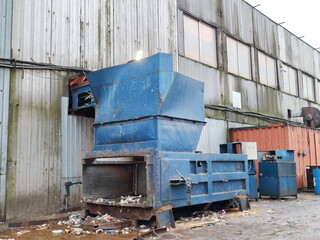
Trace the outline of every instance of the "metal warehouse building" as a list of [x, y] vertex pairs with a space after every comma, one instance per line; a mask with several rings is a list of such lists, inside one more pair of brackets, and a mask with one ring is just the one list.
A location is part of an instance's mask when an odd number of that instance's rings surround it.
[[124, 63], [133, 59], [138, 50], [142, 50], [145, 57], [159, 52], [172, 53], [175, 71], [205, 83], [206, 125], [202, 133], [198, 149], [204, 152], [217, 153], [219, 144], [227, 141], [229, 128], [290, 121], [290, 111], [310, 106], [319, 108], [320, 98], [320, 53], [293, 34], [242, 0], [45, 0], [0, 0], [0, 186], [0, 221], [7, 221], [67, 210], [80, 206], [81, 186], [72, 186], [70, 197], [66, 197], [65, 181], [81, 181], [82, 156], [93, 149], [93, 119], [68, 114], [68, 78], [87, 69], [92, 70]]

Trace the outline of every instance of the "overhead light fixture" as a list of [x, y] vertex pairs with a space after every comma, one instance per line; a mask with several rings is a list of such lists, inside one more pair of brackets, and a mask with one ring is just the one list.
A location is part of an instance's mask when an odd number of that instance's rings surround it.
[[137, 61], [141, 60], [141, 59], [143, 55], [143, 54], [142, 50], [138, 50], [138, 51], [136, 55], [135, 60]]

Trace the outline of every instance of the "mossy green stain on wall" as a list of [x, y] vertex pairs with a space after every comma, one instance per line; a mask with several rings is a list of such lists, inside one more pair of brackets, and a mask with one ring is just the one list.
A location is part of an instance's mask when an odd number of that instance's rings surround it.
[[6, 193], [6, 209], [11, 209], [15, 207], [16, 183], [16, 168], [17, 158], [16, 153], [18, 124], [19, 118], [19, 101], [15, 98], [16, 84], [17, 78], [16, 74], [16, 70], [12, 70], [11, 73], [10, 89], [9, 106], [9, 119], [8, 142], [8, 151], [7, 170]]

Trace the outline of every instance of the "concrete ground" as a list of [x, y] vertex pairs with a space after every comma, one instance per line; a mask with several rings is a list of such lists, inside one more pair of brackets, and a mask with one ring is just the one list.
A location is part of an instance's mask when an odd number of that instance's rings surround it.
[[[159, 237], [150, 237], [146, 239], [170, 239], [193, 240], [220, 239], [218, 240], [229, 239], [288, 239], [292, 240], [297, 239], [320, 239], [320, 196], [312, 193], [299, 193], [298, 199], [290, 198], [281, 200], [265, 199], [260, 199], [259, 202], [251, 201], [251, 209], [243, 212], [232, 210], [209, 217], [199, 218], [187, 218], [182, 221], [177, 221], [177, 227], [159, 235]], [[59, 236], [52, 233], [52, 229], [60, 229], [62, 227], [51, 223], [48, 227], [42, 230], [38, 227], [34, 227], [14, 229], [0, 233], [0, 239], [33, 239], [37, 240], [54, 239], [134, 239], [139, 233], [131, 233], [127, 235], [120, 234], [114, 235], [99, 233], [100, 234], [93, 233], [81, 234], [80, 236], [63, 233]], [[19, 232], [23, 234], [16, 234]]]
[[224, 221], [218, 222], [213, 226], [207, 226], [191, 229], [185, 229], [185, 223], [179, 224], [176, 229], [161, 235], [161, 239], [183, 239], [187, 240], [195, 239], [199, 240], [212, 239], [226, 240], [247, 239], [280, 239], [278, 240], [288, 239], [292, 240], [297, 239], [320, 239], [320, 195], [315, 195], [312, 193], [299, 193], [298, 199], [292, 198], [280, 200], [266, 199], [260, 199], [259, 202], [251, 202], [251, 210], [243, 212], [228, 211], [225, 215]]

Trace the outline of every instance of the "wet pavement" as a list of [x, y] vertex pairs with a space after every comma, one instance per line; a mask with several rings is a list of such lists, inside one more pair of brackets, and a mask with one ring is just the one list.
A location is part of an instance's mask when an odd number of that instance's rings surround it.
[[[292, 240], [299, 239], [320, 239], [320, 196], [309, 193], [300, 193], [298, 199], [290, 198], [281, 200], [265, 199], [260, 199], [259, 202], [251, 202], [251, 209], [247, 211], [241, 212], [234, 209], [226, 211], [213, 212], [209, 211], [203, 212], [196, 212], [192, 216], [181, 218], [176, 222], [177, 227], [164, 233], [154, 234], [154, 237], [144, 238], [142, 239], [200, 239], [229, 239], [288, 239]], [[12, 229], [6, 232], [0, 233], [0, 239], [29, 239], [36, 240], [59, 239], [104, 239], [109, 240], [120, 239], [133, 239], [137, 236], [151, 229], [150, 226], [139, 225], [135, 228], [107, 229], [100, 230], [96, 227], [100, 222], [106, 222], [121, 221], [106, 215], [80, 221], [94, 224], [90, 226], [76, 222], [82, 217], [81, 215], [73, 216], [70, 214], [69, 220], [60, 222], [59, 224], [45, 224], [32, 227]], [[73, 230], [78, 228], [78, 232]]]

